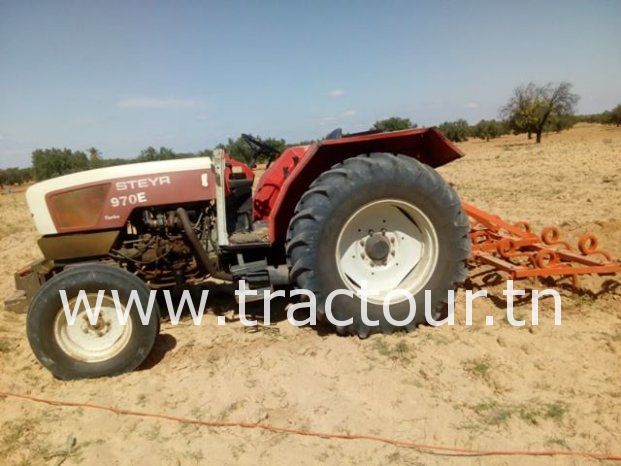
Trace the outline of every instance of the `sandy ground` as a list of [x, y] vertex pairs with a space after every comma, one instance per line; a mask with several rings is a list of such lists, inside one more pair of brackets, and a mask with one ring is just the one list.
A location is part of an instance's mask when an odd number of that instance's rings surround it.
[[[269, 423], [278, 426], [344, 433], [366, 433], [418, 442], [481, 449], [566, 449], [621, 453], [621, 290], [598, 294], [603, 280], [585, 281], [589, 293], [573, 294], [563, 291], [562, 326], [554, 327], [550, 303], [544, 301], [539, 327], [514, 328], [506, 324], [503, 297], [499, 289], [492, 290], [493, 299], [476, 302], [474, 326], [463, 326], [463, 290], [457, 299], [458, 325], [359, 340], [278, 323], [275, 330], [248, 333], [236, 321], [219, 328], [212, 313], [207, 324], [196, 328], [186, 319], [177, 328], [165, 323], [154, 351], [142, 369], [116, 378], [70, 382], [56, 380], [34, 360], [25, 336], [24, 318], [0, 310], [0, 389], [59, 399], [87, 402], [202, 419]], [[536, 458], [510, 457], [448, 458], [361, 440], [328, 440], [233, 428], [209, 428], [153, 419], [136, 418], [79, 408], [64, 408], [0, 398], [0, 463], [47, 464], [199, 464], [204, 463], [281, 464], [326, 462], [332, 464], [534, 464], [547, 465], [599, 463], [593, 460], [554, 457]], [[551, 223], [562, 227], [571, 238], [588, 229], [600, 235], [604, 247], [621, 258], [621, 128], [581, 125], [568, 132], [546, 136], [540, 147], [521, 137], [508, 136], [492, 142], [473, 141], [460, 145], [468, 156], [440, 170], [464, 198], [512, 220], [529, 220], [536, 228]], [[0, 299], [12, 292], [12, 272], [37, 255], [36, 238], [21, 192], [0, 196]], [[225, 295], [213, 304], [219, 312], [235, 307]], [[530, 302], [517, 307], [517, 314], [529, 318]], [[495, 326], [484, 326], [487, 314], [495, 316]]]

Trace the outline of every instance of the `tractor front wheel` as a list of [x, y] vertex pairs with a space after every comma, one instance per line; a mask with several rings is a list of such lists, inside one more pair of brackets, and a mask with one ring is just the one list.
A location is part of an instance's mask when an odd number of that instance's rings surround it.
[[[446, 308], [448, 293], [466, 278], [466, 263], [470, 250], [468, 221], [456, 192], [431, 168], [408, 157], [389, 154], [369, 154], [348, 159], [319, 176], [298, 203], [290, 225], [286, 248], [293, 281], [300, 288], [308, 289], [316, 295], [319, 316], [325, 316], [327, 297], [336, 289], [351, 291], [353, 295], [335, 294], [330, 304], [332, 319], [350, 323], [336, 326], [339, 333], [357, 334], [362, 337], [374, 332], [390, 333], [398, 328], [410, 330], [425, 320], [425, 289], [431, 292], [430, 308], [435, 319], [441, 317]], [[362, 318], [361, 295], [367, 296], [366, 320]]]
[[[149, 354], [159, 332], [159, 309], [155, 300], [150, 300], [150, 291], [146, 284], [134, 275], [123, 269], [103, 264], [89, 264], [66, 270], [56, 275], [42, 286], [31, 303], [27, 317], [27, 336], [32, 349], [39, 362], [60, 379], [73, 379], [110, 376], [133, 370], [141, 364]], [[142, 307], [143, 315], [137, 310]]]

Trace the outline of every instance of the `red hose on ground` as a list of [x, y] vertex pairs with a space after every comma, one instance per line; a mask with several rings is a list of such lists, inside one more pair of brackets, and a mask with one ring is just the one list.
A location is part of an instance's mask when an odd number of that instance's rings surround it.
[[236, 427], [250, 429], [256, 429], [285, 434], [314, 437], [327, 439], [365, 440], [382, 443], [404, 448], [415, 449], [422, 453], [452, 456], [557, 456], [584, 457], [599, 460], [621, 461], [621, 455], [582, 451], [541, 450], [537, 451], [507, 450], [479, 450], [445, 446], [425, 444], [393, 439], [367, 434], [349, 434], [322, 432], [273, 426], [268, 424], [243, 422], [209, 421], [164, 414], [136, 411], [85, 402], [75, 402], [42, 398], [24, 394], [0, 391], [0, 397], [14, 398], [57, 406], [86, 408], [107, 411], [119, 414], [140, 417], [168, 420], [182, 423], [213, 427]]

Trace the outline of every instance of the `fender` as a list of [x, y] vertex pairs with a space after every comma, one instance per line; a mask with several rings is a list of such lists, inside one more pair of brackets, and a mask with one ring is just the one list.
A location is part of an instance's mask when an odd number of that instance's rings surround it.
[[289, 223], [299, 199], [319, 175], [334, 165], [348, 158], [362, 154], [375, 152], [396, 153], [412, 157], [434, 168], [444, 165], [463, 156], [463, 152], [459, 149], [435, 128], [420, 128], [384, 133], [364, 134], [336, 139], [324, 140], [308, 146], [297, 146], [285, 150], [277, 160], [270, 165], [259, 181], [253, 205], [253, 213], [255, 221], [268, 221], [269, 235], [272, 244], [284, 244]]

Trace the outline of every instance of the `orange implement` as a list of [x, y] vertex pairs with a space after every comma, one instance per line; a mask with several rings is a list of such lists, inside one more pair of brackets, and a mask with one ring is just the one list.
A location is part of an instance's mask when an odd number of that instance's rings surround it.
[[470, 236], [472, 243], [472, 254], [471, 258], [474, 263], [490, 265], [506, 273], [513, 279], [556, 276], [571, 276], [575, 285], [578, 285], [578, 276], [587, 274], [610, 275], [621, 272], [621, 264], [613, 260], [608, 252], [599, 250], [597, 238], [592, 234], [586, 234], [580, 237], [576, 248], [572, 247], [568, 242], [561, 240], [559, 230], [553, 226], [545, 227], [539, 235], [533, 233], [529, 224], [525, 222], [509, 223], [497, 216], [481, 210], [469, 203], [463, 202], [463, 206], [470, 219]]

